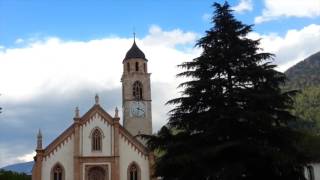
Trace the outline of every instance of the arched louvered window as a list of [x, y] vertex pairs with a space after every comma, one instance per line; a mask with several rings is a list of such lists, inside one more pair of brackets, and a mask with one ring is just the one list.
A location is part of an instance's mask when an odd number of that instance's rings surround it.
[[141, 175], [140, 169], [136, 163], [131, 163], [128, 168], [128, 174], [127, 172], [128, 176], [128, 180], [140, 180], [141, 178], [139, 177], [141, 177], [140, 173]]
[[133, 88], [133, 96], [135, 100], [139, 100], [143, 99], [142, 94], [143, 94], [142, 91], [143, 87], [142, 89], [142, 83], [138, 81], [136, 81], [135, 83], [134, 81]]
[[139, 71], [139, 63], [137, 62], [136, 61], [135, 66], [136, 71]]
[[128, 61], [127, 66], [127, 71], [130, 72], [130, 63]]
[[92, 151], [101, 151], [102, 149], [102, 134], [99, 129], [94, 129], [94, 132], [93, 130], [91, 138], [92, 140]]
[[60, 164], [56, 164], [52, 169], [51, 175], [51, 179], [54, 180], [63, 180], [65, 179], [64, 177], [64, 173], [65, 175], [63, 168]]

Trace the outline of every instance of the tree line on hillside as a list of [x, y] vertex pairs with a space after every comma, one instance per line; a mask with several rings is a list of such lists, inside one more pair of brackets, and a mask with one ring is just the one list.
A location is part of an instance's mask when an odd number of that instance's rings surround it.
[[198, 40], [196, 46], [203, 50], [200, 56], [190, 61], [185, 62], [178, 66], [185, 70], [177, 76], [186, 77], [187, 81], [178, 86], [182, 88], [181, 96], [167, 102], [175, 106], [169, 113], [168, 123], [156, 134], [151, 136], [143, 135], [147, 138], [149, 148], [157, 152], [154, 176], [167, 180], [187, 179], [192, 180], [271, 180], [289, 179], [294, 180], [305, 180], [305, 167], [316, 160], [320, 160], [320, 141], [318, 136], [314, 133], [306, 130], [298, 125], [301, 121], [297, 112], [292, 112], [294, 107], [300, 100], [293, 101], [297, 91], [284, 91], [282, 88], [287, 80], [285, 74], [275, 70], [276, 66], [272, 64], [273, 54], [261, 52], [259, 45], [259, 40], [254, 40], [247, 38], [248, 33], [252, 32], [253, 25], [246, 25], [234, 18], [230, 5], [226, 2], [222, 5], [214, 2], [215, 10], [212, 19], [213, 27], [206, 31], [205, 36]]
[[320, 85], [318, 86], [304, 87], [294, 98], [294, 100], [293, 109], [291, 110], [292, 114], [296, 116], [300, 119], [300, 123], [301, 127], [307, 130], [311, 130], [318, 135], [320, 135]]
[[9, 171], [5, 171], [7, 170], [0, 169], [0, 180], [31, 180], [31, 176], [29, 175], [24, 174], [26, 173], [20, 173]]

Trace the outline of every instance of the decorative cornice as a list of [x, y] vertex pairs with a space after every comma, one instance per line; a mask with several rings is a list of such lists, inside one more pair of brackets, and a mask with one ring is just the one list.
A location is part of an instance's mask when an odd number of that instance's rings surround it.
[[50, 153], [60, 146], [62, 142], [63, 143], [66, 140], [73, 134], [74, 130], [74, 124], [73, 124], [70, 126], [61, 134], [47, 146], [44, 150], [44, 156], [46, 156], [50, 155]]
[[140, 153], [146, 156], [150, 155], [149, 154], [149, 152], [147, 148], [138, 140], [132, 135], [131, 134], [131, 133], [124, 128], [125, 127], [120, 126], [119, 131], [120, 134], [138, 150], [139, 150]]

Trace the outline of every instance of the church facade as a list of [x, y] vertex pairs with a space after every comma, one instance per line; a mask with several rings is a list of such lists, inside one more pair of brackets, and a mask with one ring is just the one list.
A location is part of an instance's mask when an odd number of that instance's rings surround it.
[[76, 107], [73, 124], [69, 127], [44, 149], [42, 146], [42, 133], [39, 131], [37, 138], [36, 156], [33, 158], [35, 162], [32, 171], [32, 180], [148, 180], [152, 179], [154, 156], [146, 147], [144, 141], [135, 136], [142, 134], [152, 134], [152, 128], [151, 99], [150, 76], [147, 69], [148, 60], [145, 57], [144, 53], [140, 50], [134, 41], [133, 45], [127, 53], [123, 61], [123, 74], [121, 79], [122, 85], [122, 94], [123, 126], [120, 123], [119, 113], [117, 107], [112, 116], [108, 113], [100, 106], [98, 94], [95, 97], [95, 104], [84, 115], [80, 116], [79, 109]]

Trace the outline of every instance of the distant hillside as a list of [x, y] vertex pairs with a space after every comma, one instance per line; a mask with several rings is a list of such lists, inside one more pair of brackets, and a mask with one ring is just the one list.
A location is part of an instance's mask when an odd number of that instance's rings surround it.
[[291, 89], [302, 89], [306, 87], [313, 86], [319, 86], [320, 84], [320, 51], [319, 51], [302, 61], [288, 69], [285, 73], [287, 76], [289, 80], [286, 85], [286, 88]]
[[16, 172], [20, 173], [24, 173], [28, 175], [31, 175], [32, 167], [34, 162], [32, 161], [30, 162], [20, 163], [11, 165], [4, 167], [0, 168], [0, 169], [4, 169], [4, 170]]

